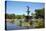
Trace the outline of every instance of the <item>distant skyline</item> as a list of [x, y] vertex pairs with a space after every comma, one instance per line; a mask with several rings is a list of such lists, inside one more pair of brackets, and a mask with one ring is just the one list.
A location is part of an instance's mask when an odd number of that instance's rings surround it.
[[11, 14], [22, 15], [24, 14], [27, 15], [27, 11], [26, 13], [27, 9], [26, 5], [27, 6], [31, 7], [29, 8], [30, 12], [30, 16], [32, 12], [33, 14], [35, 12], [35, 8], [36, 9], [44, 8], [44, 3], [35, 3], [29, 2], [25, 2], [13, 1], [7, 1], [7, 8], [6, 13]]

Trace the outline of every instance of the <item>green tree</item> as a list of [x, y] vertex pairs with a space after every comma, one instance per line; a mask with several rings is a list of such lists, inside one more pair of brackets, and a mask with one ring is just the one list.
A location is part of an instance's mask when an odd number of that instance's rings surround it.
[[15, 14], [11, 14], [10, 17], [11, 19], [15, 19]]
[[15, 19], [15, 14], [5, 14], [7, 20], [8, 19]]
[[20, 15], [16, 15], [16, 19], [21, 19], [22, 16]]
[[35, 10], [36, 14], [36, 18], [44, 18], [44, 10], [46, 9], [43, 8], [41, 9], [37, 9]]

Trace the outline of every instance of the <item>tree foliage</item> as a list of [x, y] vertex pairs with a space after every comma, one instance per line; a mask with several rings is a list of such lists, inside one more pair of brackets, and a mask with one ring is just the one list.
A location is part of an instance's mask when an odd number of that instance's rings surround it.
[[19, 19], [24, 18], [25, 15], [23, 14], [24, 15], [20, 15], [10, 14], [5, 14], [6, 19]]
[[37, 9], [35, 10], [36, 14], [35, 12], [36, 15], [36, 18], [44, 18], [44, 10], [46, 9], [43, 8], [41, 9]]
[[7, 20], [8, 19], [15, 19], [15, 14], [5, 14]]

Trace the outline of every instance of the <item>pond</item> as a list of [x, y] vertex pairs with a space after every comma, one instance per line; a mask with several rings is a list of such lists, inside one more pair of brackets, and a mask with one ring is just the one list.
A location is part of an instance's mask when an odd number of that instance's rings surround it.
[[20, 22], [19, 23], [20, 19], [19, 21], [15, 21], [15, 23], [13, 23], [7, 22], [7, 27], [6, 25], [7, 29], [8, 30], [18, 30], [23, 29], [27, 29], [27, 27], [22, 26], [18, 26]]
[[18, 25], [14, 24], [7, 22], [7, 30], [17, 30], [22, 29], [27, 27], [16, 26]]

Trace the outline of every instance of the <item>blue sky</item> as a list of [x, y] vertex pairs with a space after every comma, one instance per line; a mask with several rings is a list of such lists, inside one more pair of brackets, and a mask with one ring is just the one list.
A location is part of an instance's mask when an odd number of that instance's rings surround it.
[[33, 14], [35, 10], [35, 9], [39, 9], [44, 7], [44, 3], [37, 3], [25, 2], [13, 1], [7, 1], [7, 9], [6, 13], [10, 14], [14, 14], [13, 13], [17, 15], [20, 14], [18, 15], [23, 15], [23, 14], [27, 15], [27, 11], [26, 13], [27, 9], [26, 5], [27, 6], [31, 7], [30, 8], [29, 11], [30, 9], [30, 16], [32, 12]]

